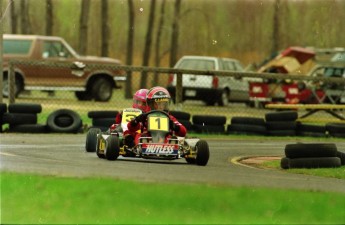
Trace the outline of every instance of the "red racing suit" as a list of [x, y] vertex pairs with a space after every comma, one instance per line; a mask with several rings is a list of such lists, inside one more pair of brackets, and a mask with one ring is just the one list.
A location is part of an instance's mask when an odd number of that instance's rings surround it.
[[[147, 133], [147, 119], [142, 123], [137, 123], [134, 127], [130, 121], [127, 125], [128, 129], [128, 130], [131, 134], [134, 133], [136, 133], [134, 142], [136, 146], [139, 142], [139, 137], [140, 139], [141, 135], [146, 135]], [[179, 127], [178, 131], [174, 131], [176, 136], [185, 137], [187, 133], [187, 130], [184, 125], [179, 122], [175, 117], [169, 114], [169, 118], [175, 125]], [[171, 136], [171, 134], [169, 134], [166, 138], [172, 137]], [[141, 130], [140, 134], [136, 131]], [[174, 130], [170, 130], [170, 133], [174, 132], [172, 131]]]

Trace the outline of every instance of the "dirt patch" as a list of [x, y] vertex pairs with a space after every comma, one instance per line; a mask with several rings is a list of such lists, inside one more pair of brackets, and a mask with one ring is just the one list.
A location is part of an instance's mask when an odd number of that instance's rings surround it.
[[252, 157], [245, 157], [237, 161], [240, 163], [247, 165], [256, 167], [260, 167], [261, 168], [265, 166], [261, 165], [265, 162], [275, 160], [281, 160], [281, 156], [256, 156]]

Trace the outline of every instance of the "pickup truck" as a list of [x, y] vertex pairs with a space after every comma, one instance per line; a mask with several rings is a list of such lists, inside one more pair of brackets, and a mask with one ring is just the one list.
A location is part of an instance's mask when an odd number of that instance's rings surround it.
[[[8, 97], [8, 88], [9, 60], [21, 60], [28, 61], [28, 63], [19, 64], [15, 64], [15, 97], [25, 90], [58, 91], [74, 91], [76, 97], [81, 100], [110, 101], [114, 88], [119, 88], [118, 82], [126, 80], [125, 72], [121, 70], [110, 67], [122, 64], [119, 60], [105, 57], [85, 56], [78, 55], [74, 49], [61, 37], [33, 35], [25, 35], [3, 34], [3, 96]], [[97, 64], [97, 68], [91, 68], [84, 71], [82, 70], [76, 73], [71, 70], [72, 65], [86, 65], [88, 64]], [[54, 64], [62, 62], [70, 63], [71, 67], [64, 67], [54, 66]], [[38, 60], [45, 63], [43, 67], [36, 63], [29, 63], [30, 60]], [[104, 69], [101, 65], [107, 65]]]

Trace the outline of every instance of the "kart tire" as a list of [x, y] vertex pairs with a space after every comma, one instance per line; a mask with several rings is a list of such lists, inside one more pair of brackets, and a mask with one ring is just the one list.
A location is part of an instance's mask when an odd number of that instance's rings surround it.
[[265, 120], [268, 121], [295, 121], [298, 117], [298, 113], [295, 111], [279, 111], [281, 112], [276, 112], [266, 113], [265, 116]]
[[282, 169], [289, 169], [290, 168], [289, 163], [290, 159], [286, 157], [282, 157], [284, 158], [281, 158], [280, 165]]
[[93, 119], [96, 118], [113, 118], [115, 121], [115, 118], [119, 112], [120, 111], [112, 110], [107, 110], [103, 111], [89, 111], [88, 113], [88, 117]]
[[11, 125], [31, 124], [36, 124], [37, 122], [37, 114], [27, 113], [4, 113], [3, 116], [3, 123], [5, 124], [7, 123]]
[[97, 135], [102, 132], [101, 131], [99, 128], [92, 128], [87, 131], [86, 139], [85, 150], [88, 152], [96, 152], [97, 144]]
[[265, 126], [265, 120], [263, 118], [247, 117], [232, 117], [231, 120], [231, 124], [243, 124], [252, 125]]
[[[82, 126], [82, 122], [80, 116], [75, 112], [71, 110], [67, 109], [61, 109], [53, 112], [48, 116], [47, 121], [47, 125], [49, 129], [51, 132], [62, 133], [75, 133], [79, 132], [79, 131]], [[69, 117], [71, 118], [73, 122], [68, 126], [61, 126], [57, 123], [61, 122], [60, 117], [64, 118], [65, 117]]]
[[40, 104], [28, 103], [11, 103], [13, 104], [9, 104], [8, 109], [9, 112], [12, 113], [29, 113], [34, 114], [41, 113], [42, 111], [42, 106]]
[[205, 166], [208, 162], [209, 158], [209, 147], [207, 142], [203, 140], [199, 140], [196, 144], [195, 148], [196, 152], [196, 157], [195, 161], [197, 165], [201, 166]]
[[180, 121], [181, 120], [185, 120], [189, 121], [191, 117], [191, 114], [186, 112], [178, 111], [170, 111], [170, 114], [176, 118], [176, 119]]
[[226, 117], [224, 116], [214, 116], [198, 115], [194, 115], [192, 118], [192, 120], [193, 124], [204, 125], [225, 125], [226, 123]]
[[117, 136], [111, 135], [107, 138], [106, 142], [105, 153], [105, 158], [108, 160], [116, 160], [118, 158], [120, 149], [119, 142], [119, 138]]
[[299, 143], [295, 144], [287, 144], [285, 147], [285, 156], [291, 159], [298, 158], [308, 158], [308, 157], [312, 158], [317, 157], [317, 158], [328, 157], [336, 157], [337, 151], [336, 145], [332, 143]]
[[341, 166], [341, 162], [340, 158], [336, 157], [323, 157], [319, 158], [315, 157], [317, 158], [299, 158], [291, 159], [289, 160], [289, 164], [290, 168], [330, 168], [339, 167]]
[[46, 125], [40, 124], [23, 124], [19, 125], [11, 125], [10, 124], [8, 132], [23, 133], [47, 133], [48, 131], [48, 129]]

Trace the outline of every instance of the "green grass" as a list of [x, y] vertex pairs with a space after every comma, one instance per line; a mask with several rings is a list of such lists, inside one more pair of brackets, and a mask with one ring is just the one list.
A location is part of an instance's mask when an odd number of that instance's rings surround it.
[[338, 167], [336, 168], [320, 168], [306, 169], [302, 168], [300, 169], [282, 169], [280, 166], [280, 160], [273, 160], [271, 161], [267, 161], [262, 164], [262, 167], [271, 168], [285, 171], [289, 173], [294, 173], [310, 175], [316, 176], [329, 177], [341, 179], [345, 179], [345, 166]]
[[345, 218], [344, 209], [345, 195], [338, 193], [326, 193], [306, 191], [243, 187], [233, 187], [216, 185], [176, 184], [147, 183], [106, 178], [70, 178], [1, 172], [1, 224], [11, 223], [58, 224], [241, 224], [320, 224], [324, 223], [331, 224], [343, 224]]

